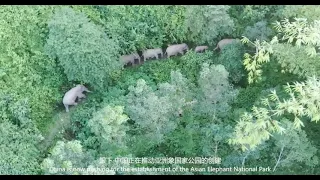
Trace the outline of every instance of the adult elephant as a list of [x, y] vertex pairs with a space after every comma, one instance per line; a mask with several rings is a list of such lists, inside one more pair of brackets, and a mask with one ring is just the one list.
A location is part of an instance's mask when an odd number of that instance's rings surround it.
[[68, 111], [69, 113], [69, 107], [70, 105], [74, 105], [74, 106], [78, 104], [76, 101], [77, 97], [79, 99], [87, 97], [82, 93], [85, 92], [91, 92], [83, 85], [77, 84], [79, 85], [77, 85], [65, 93], [65, 94], [63, 98], [63, 103], [65, 107], [67, 113]]

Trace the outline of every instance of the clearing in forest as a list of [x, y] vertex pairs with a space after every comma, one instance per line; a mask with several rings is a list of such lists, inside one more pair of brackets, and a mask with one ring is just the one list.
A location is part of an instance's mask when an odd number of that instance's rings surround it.
[[44, 139], [40, 145], [41, 150], [43, 150], [45, 151], [50, 147], [55, 144], [56, 140], [62, 138], [65, 130], [70, 126], [70, 114], [69, 114], [65, 112], [58, 112], [53, 118], [52, 124], [48, 125], [47, 129], [43, 135], [44, 137]]

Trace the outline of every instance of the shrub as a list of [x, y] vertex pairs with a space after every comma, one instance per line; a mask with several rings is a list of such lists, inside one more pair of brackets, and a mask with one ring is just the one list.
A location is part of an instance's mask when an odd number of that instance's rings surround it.
[[49, 31], [49, 36], [45, 47], [47, 52], [50, 57], [58, 59], [69, 81], [78, 81], [92, 85], [96, 89], [102, 89], [106, 84], [114, 71], [120, 70], [121, 65], [118, 59], [118, 55], [119, 47], [115, 40], [109, 39], [100, 26], [94, 24], [82, 13], [76, 13], [70, 8], [63, 8], [56, 12], [48, 23]]
[[191, 34], [192, 40], [198, 44], [208, 43], [210, 45], [214, 44], [213, 39], [221, 37], [225, 35], [229, 35], [232, 33], [234, 26], [233, 20], [229, 16], [227, 12], [230, 6], [224, 5], [195, 5], [191, 6], [186, 6], [186, 16], [185, 14], [186, 24], [187, 28], [190, 30]]
[[215, 64], [222, 64], [226, 69], [229, 73], [229, 78], [230, 82], [235, 84], [239, 82], [245, 75], [245, 70], [242, 62], [243, 58], [244, 50], [243, 46], [241, 43], [237, 42], [238, 43], [233, 43], [226, 46], [225, 47], [218, 58], [216, 62], [215, 60]]
[[245, 36], [250, 39], [253, 40], [268, 41], [270, 36], [272, 35], [272, 29], [267, 26], [267, 22], [265, 21], [260, 21], [251, 26], [250, 26], [245, 29], [244, 36]]

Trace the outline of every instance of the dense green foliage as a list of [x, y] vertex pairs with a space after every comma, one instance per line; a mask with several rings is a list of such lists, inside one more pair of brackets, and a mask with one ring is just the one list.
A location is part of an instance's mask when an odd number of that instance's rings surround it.
[[167, 6], [161, 5], [157, 6], [145, 5], [134, 5], [132, 6], [120, 5], [114, 6], [97, 6], [96, 8], [101, 15], [101, 19], [103, 20], [105, 29], [108, 35], [114, 39], [117, 39], [121, 48], [121, 54], [130, 53], [137, 50], [141, 50], [147, 48], [162, 47], [166, 43], [180, 42], [187, 39], [187, 29], [184, 25], [184, 19], [185, 7], [181, 6]]
[[50, 6], [2, 6], [0, 12], [1, 20], [0, 24], [1, 34], [0, 38], [2, 43], [0, 50], [1, 61], [0, 62], [0, 77], [1, 93], [5, 94], [13, 99], [13, 101], [18, 101], [22, 99], [26, 99], [31, 107], [31, 119], [35, 121], [40, 129], [43, 129], [50, 119], [55, 108], [56, 102], [60, 100], [62, 94], [61, 90], [61, 86], [64, 80], [64, 76], [54, 60], [47, 57], [42, 50], [46, 39], [47, 29], [46, 24], [54, 7]]
[[186, 27], [190, 30], [191, 34], [190, 35], [194, 40], [197, 44], [201, 44], [205, 43], [211, 45], [215, 44], [212, 40], [218, 37], [221, 37], [225, 35], [231, 35], [234, 25], [232, 20], [227, 12], [230, 7], [231, 6], [223, 5], [218, 6], [214, 5], [197, 5], [193, 6], [186, 6]]
[[260, 21], [256, 23], [252, 26], [249, 26], [245, 29], [244, 36], [248, 38], [253, 40], [257, 39], [261, 41], [268, 40], [269, 40], [269, 38], [272, 33], [272, 29], [267, 26], [267, 22], [265, 21]]
[[232, 43], [232, 44], [225, 46], [219, 57], [215, 63], [222, 64], [226, 69], [230, 75], [229, 81], [235, 84], [242, 80], [245, 75], [244, 67], [242, 63], [243, 56], [244, 50], [243, 45], [240, 43]]
[[69, 81], [81, 81], [79, 82], [90, 84], [97, 89], [104, 87], [105, 82], [110, 75], [116, 70], [120, 69], [121, 65], [119, 61], [116, 61], [119, 47], [115, 41], [108, 38], [106, 34], [104, 33], [102, 28], [89, 21], [85, 14], [78, 14], [70, 8], [64, 8], [55, 13], [48, 24], [49, 32], [48, 39], [45, 47], [50, 57], [58, 59]]
[[[320, 138], [318, 122], [320, 118], [320, 69], [319, 56], [320, 34], [319, 6], [263, 5], [195, 5], [191, 6], [175, 5], [142, 5], [124, 6], [87, 5], [83, 6], [0, 6], [0, 13], [0, 123], [0, 174], [73, 174], [78, 175], [175, 174], [319, 174]], [[122, 55], [137, 52], [140, 56], [145, 49], [162, 48], [164, 52], [170, 44], [186, 43], [190, 48], [185, 54], [156, 60], [150, 59], [135, 66], [123, 66], [118, 59]], [[77, 84], [85, 84], [91, 92], [67, 113], [62, 104], [63, 95]], [[223, 50], [212, 51], [220, 40], [228, 38], [243, 39], [225, 46]], [[205, 52], [195, 53], [194, 48], [201, 45], [210, 46]], [[217, 167], [233, 169], [217, 171]], [[253, 171], [240, 169], [256, 167]]]

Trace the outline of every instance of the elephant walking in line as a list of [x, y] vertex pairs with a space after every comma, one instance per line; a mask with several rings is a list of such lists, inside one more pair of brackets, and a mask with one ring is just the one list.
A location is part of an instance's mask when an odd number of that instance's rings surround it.
[[215, 49], [213, 51], [217, 50], [219, 48], [221, 50], [227, 45], [232, 43], [237, 40], [235, 39], [222, 39], [224, 40], [220, 40], [217, 45]]
[[179, 53], [182, 55], [184, 55], [184, 50], [189, 50], [188, 45], [184, 43], [181, 44], [169, 45], [169, 47], [167, 47], [165, 54], [167, 54], [167, 58], [170, 58], [170, 56], [173, 56], [178, 54]]
[[142, 54], [143, 54], [144, 60], [145, 61], [149, 58], [157, 57], [155, 58], [158, 59], [159, 59], [158, 54], [160, 54], [160, 57], [163, 57], [163, 52], [161, 48], [157, 48], [153, 49], [150, 49], [144, 50]]
[[130, 61], [133, 66], [134, 64], [134, 60], [137, 59], [139, 60], [139, 65], [140, 63], [140, 59], [141, 61], [140, 55], [139, 57], [138, 53], [131, 53], [133, 54], [125, 55], [124, 55], [120, 57], [120, 61], [125, 65], [127, 65]]
[[69, 113], [69, 107], [70, 105], [74, 105], [74, 106], [78, 104], [76, 101], [77, 97], [79, 100], [86, 97], [83, 93], [84, 91], [87, 92], [91, 92], [83, 85], [77, 85], [65, 93], [64, 97], [63, 98], [63, 103], [65, 107], [67, 113], [68, 111]]
[[207, 50], [208, 48], [208, 46], [198, 46], [195, 48], [195, 52], [202, 52]]

